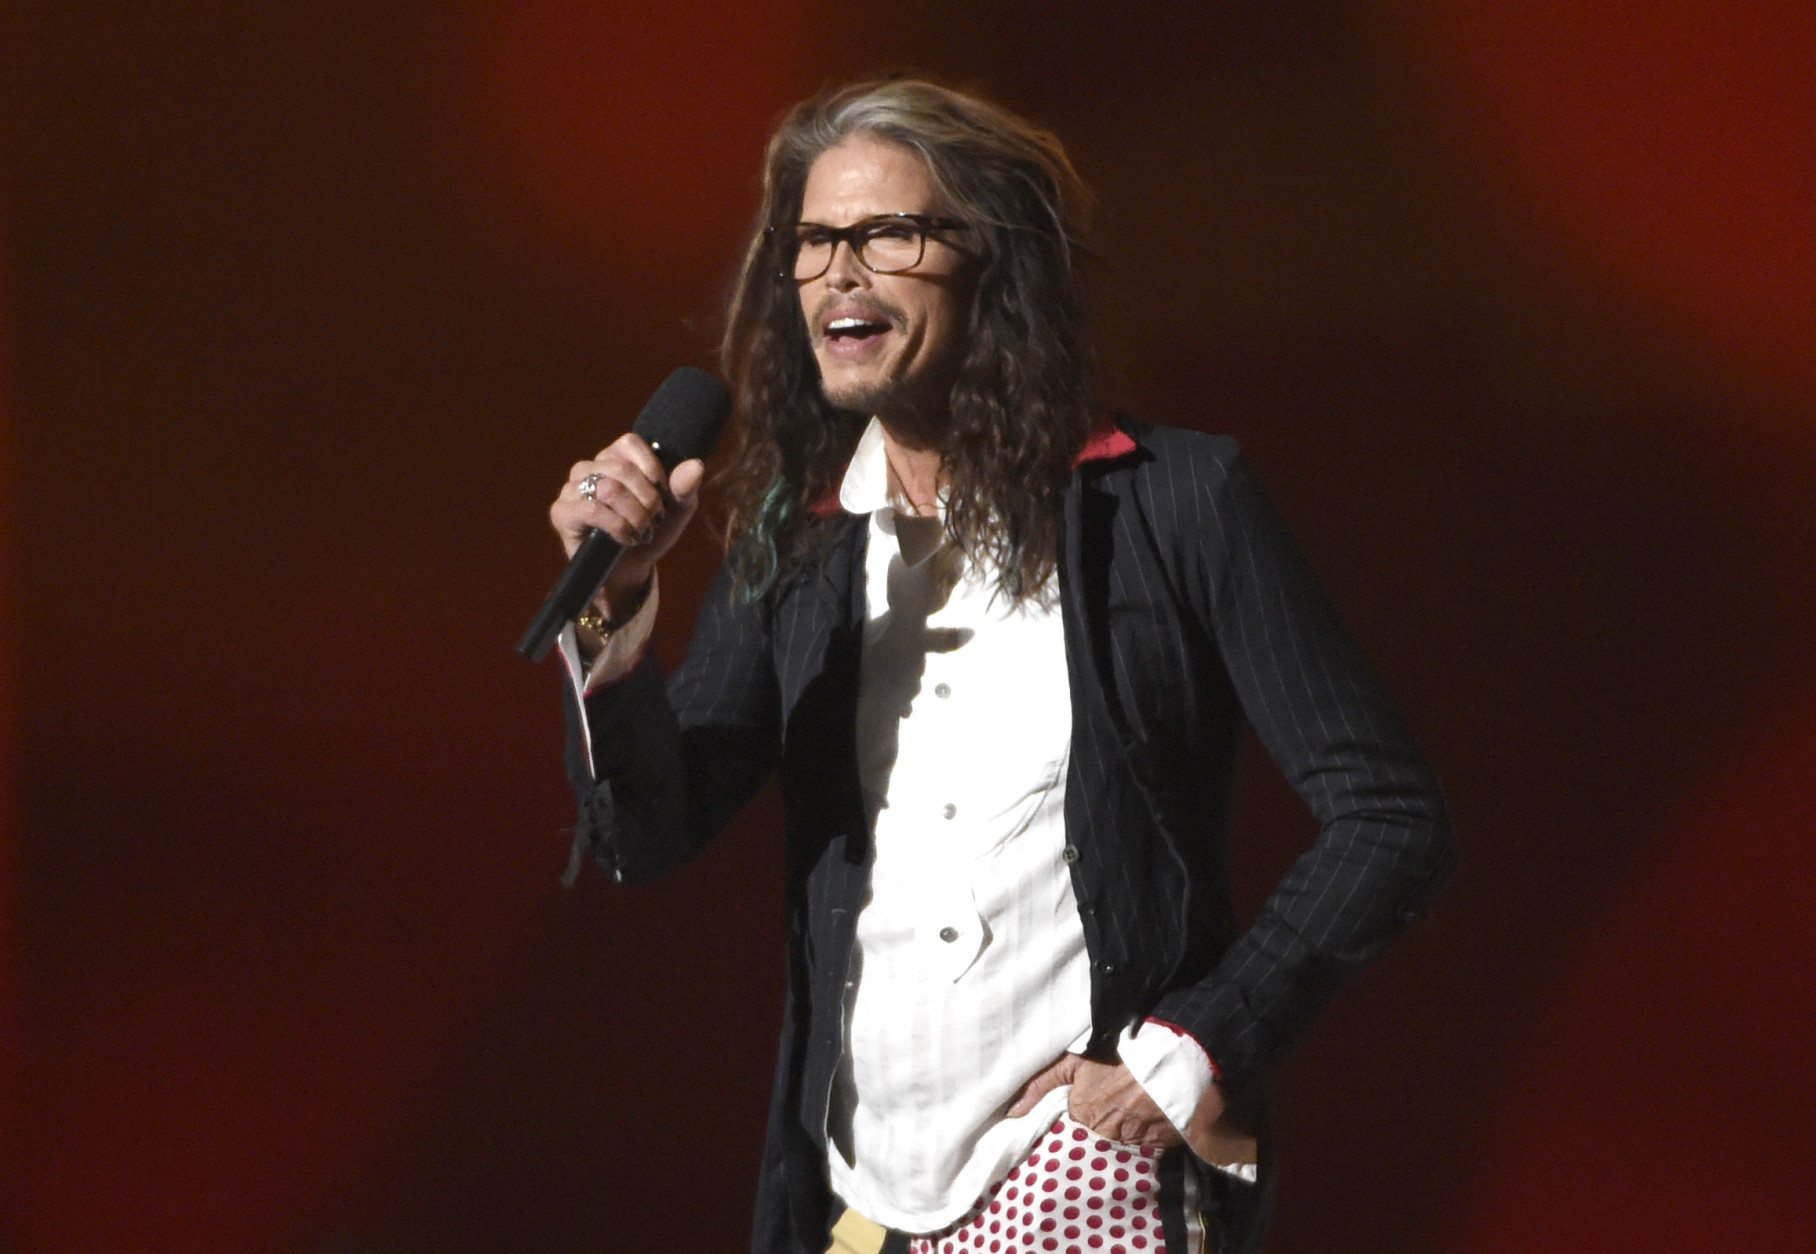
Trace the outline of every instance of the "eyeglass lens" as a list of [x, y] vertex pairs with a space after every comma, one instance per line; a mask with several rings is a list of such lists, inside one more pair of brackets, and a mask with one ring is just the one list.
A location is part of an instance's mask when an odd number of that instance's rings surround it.
[[794, 279], [801, 281], [811, 280], [826, 273], [840, 240], [848, 242], [861, 263], [876, 273], [898, 273], [912, 268], [921, 261], [926, 233], [919, 223], [896, 219], [872, 219], [842, 229], [804, 223], [797, 228], [797, 246], [793, 270]]

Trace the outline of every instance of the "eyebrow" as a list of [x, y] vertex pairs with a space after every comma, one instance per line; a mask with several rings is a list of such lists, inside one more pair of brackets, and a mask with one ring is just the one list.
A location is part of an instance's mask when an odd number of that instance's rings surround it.
[[806, 219], [798, 219], [794, 225], [798, 227], [810, 227], [832, 231], [847, 231], [866, 226], [888, 222], [892, 220], [909, 221], [925, 229], [968, 229], [970, 224], [963, 220], [935, 214], [903, 212], [888, 212], [869, 215], [842, 227]]

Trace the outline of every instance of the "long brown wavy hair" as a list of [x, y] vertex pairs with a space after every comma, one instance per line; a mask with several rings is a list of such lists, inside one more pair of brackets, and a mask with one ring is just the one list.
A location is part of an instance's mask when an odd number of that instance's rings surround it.
[[860, 133], [900, 146], [921, 156], [952, 213], [966, 221], [979, 268], [972, 289], [966, 346], [949, 395], [949, 423], [938, 446], [947, 483], [947, 532], [969, 555], [995, 563], [1002, 591], [1018, 602], [1039, 592], [1057, 562], [1061, 498], [1075, 456], [1091, 433], [1094, 359], [1081, 264], [1089, 196], [1055, 136], [984, 100], [917, 79], [890, 79], [833, 89], [788, 112], [767, 147], [760, 212], [730, 304], [720, 361], [733, 392], [737, 432], [731, 464], [720, 480], [726, 493], [729, 563], [742, 593], [755, 599], [802, 568], [831, 541], [832, 527], [813, 508], [835, 491], [868, 416], [834, 408], [823, 396], [796, 283], [784, 278], [809, 168], [822, 152]]

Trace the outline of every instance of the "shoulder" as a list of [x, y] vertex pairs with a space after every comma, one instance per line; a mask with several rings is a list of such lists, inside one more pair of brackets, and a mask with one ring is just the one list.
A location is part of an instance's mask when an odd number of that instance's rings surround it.
[[1116, 427], [1127, 435], [1125, 456], [1099, 463], [1079, 484], [1086, 494], [1115, 499], [1117, 512], [1126, 510], [1164, 549], [1183, 544], [1195, 552], [1244, 550], [1287, 532], [1265, 489], [1251, 469], [1238, 442], [1230, 436], [1151, 423], [1118, 414]]
[[1246, 475], [1246, 464], [1237, 440], [1229, 436], [1157, 424], [1119, 413], [1113, 419], [1116, 428], [1129, 438], [1119, 445], [1122, 455], [1101, 458], [1084, 464], [1082, 468], [1097, 475], [1111, 491], [1125, 487], [1142, 491], [1160, 484], [1189, 487], [1195, 491], [1218, 488], [1234, 476]]

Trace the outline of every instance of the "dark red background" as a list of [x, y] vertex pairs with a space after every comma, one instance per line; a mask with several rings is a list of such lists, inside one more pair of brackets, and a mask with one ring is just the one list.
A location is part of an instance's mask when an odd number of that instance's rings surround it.
[[[694, 867], [639, 892], [558, 888], [568, 822], [553, 669], [525, 667], [509, 650], [560, 564], [542, 514], [568, 463], [614, 436], [672, 366], [706, 362], [768, 126], [781, 107], [825, 82], [907, 65], [982, 88], [1060, 131], [1102, 197], [1111, 333], [1130, 400], [1153, 417], [1240, 436], [1433, 755], [1454, 800], [1465, 869], [1437, 913], [1322, 1022], [1281, 1076], [1278, 1251], [1793, 1250], [1816, 1188], [1816, 924], [1816, 475], [1816, 22], [1793, 0], [1716, 3], [918, 3], [191, 3], [15, 0], [0, 18], [6, 156], [0, 297], [4, 605], [14, 802], [0, 858], [5, 1146], [0, 1247], [35, 1253], [735, 1250], [744, 1242], [783, 966], [773, 804], [767, 800]], [[1290, 795], [1256, 764], [1243, 803], [1241, 870], [1249, 907], [1309, 833]], [[663, 647], [673, 656], [713, 555], [703, 534], [671, 565]]]

